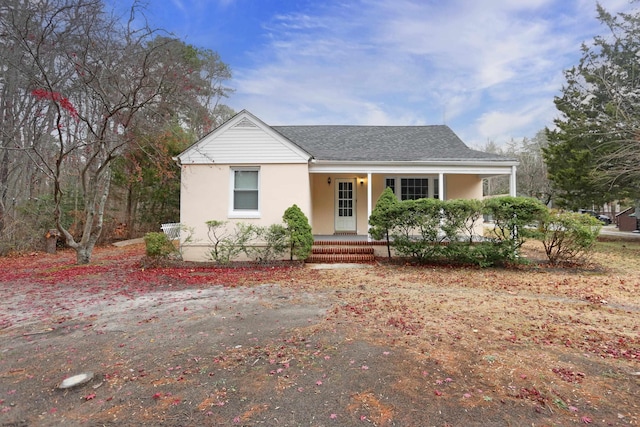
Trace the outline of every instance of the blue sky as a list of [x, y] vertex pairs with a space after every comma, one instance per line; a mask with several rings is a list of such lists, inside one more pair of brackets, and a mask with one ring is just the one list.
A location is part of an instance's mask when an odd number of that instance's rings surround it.
[[[532, 137], [558, 116], [552, 100], [564, 84], [563, 71], [579, 62], [581, 44], [607, 32], [596, 20], [596, 0], [207, 0], [155, 0], [148, 2], [146, 14], [151, 25], [164, 28], [191, 44], [216, 51], [231, 68], [234, 77], [228, 84], [236, 90], [225, 103], [238, 111], [246, 108], [270, 125], [318, 124], [415, 125], [447, 123], [469, 146], [482, 147], [490, 140], [502, 145], [513, 138]], [[629, 11], [634, 7], [628, 0], [602, 0], [601, 4], [610, 12]], [[119, 7], [130, 2], [123, 0], [106, 0], [107, 4]]]

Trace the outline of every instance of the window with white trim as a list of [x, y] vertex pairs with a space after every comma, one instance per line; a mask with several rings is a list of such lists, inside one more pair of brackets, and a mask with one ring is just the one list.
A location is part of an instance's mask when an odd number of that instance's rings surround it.
[[231, 171], [231, 186], [232, 200], [231, 213], [233, 214], [254, 216], [259, 214], [259, 168], [233, 168]]
[[400, 200], [414, 200], [429, 197], [429, 180], [426, 178], [400, 178]]
[[400, 200], [413, 200], [423, 198], [439, 198], [439, 181], [437, 178], [423, 177], [385, 177], [385, 187], [391, 188], [398, 198]]

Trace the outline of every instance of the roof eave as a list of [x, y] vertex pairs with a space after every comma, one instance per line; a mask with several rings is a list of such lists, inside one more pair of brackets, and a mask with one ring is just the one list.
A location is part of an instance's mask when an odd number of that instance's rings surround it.
[[471, 159], [462, 159], [422, 161], [360, 161], [338, 160], [321, 160], [313, 158], [311, 162], [317, 165], [337, 165], [344, 166], [348, 165], [367, 166], [448, 166], [454, 165], [459, 166], [517, 166], [521, 163], [512, 159], [496, 159], [492, 160], [486, 159], [479, 160]]
[[468, 160], [450, 161], [409, 161], [403, 162], [331, 161], [317, 160], [309, 164], [309, 173], [338, 174], [370, 174], [397, 175], [428, 175], [451, 174], [489, 176], [506, 175], [511, 175], [518, 162], [501, 160], [487, 161], [472, 161]]

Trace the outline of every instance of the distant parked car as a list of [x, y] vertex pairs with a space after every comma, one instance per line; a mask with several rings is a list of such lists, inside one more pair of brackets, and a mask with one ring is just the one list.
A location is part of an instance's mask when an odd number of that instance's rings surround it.
[[596, 212], [592, 210], [580, 210], [580, 213], [590, 215], [596, 218], [601, 221], [604, 225], [608, 225], [612, 223], [612, 221], [610, 217], [606, 215], [599, 214]]

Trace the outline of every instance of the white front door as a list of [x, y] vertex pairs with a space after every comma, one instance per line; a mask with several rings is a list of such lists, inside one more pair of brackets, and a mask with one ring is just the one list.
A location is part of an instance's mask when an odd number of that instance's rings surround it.
[[356, 232], [356, 221], [355, 198], [356, 183], [354, 179], [336, 179], [335, 208], [335, 232]]

